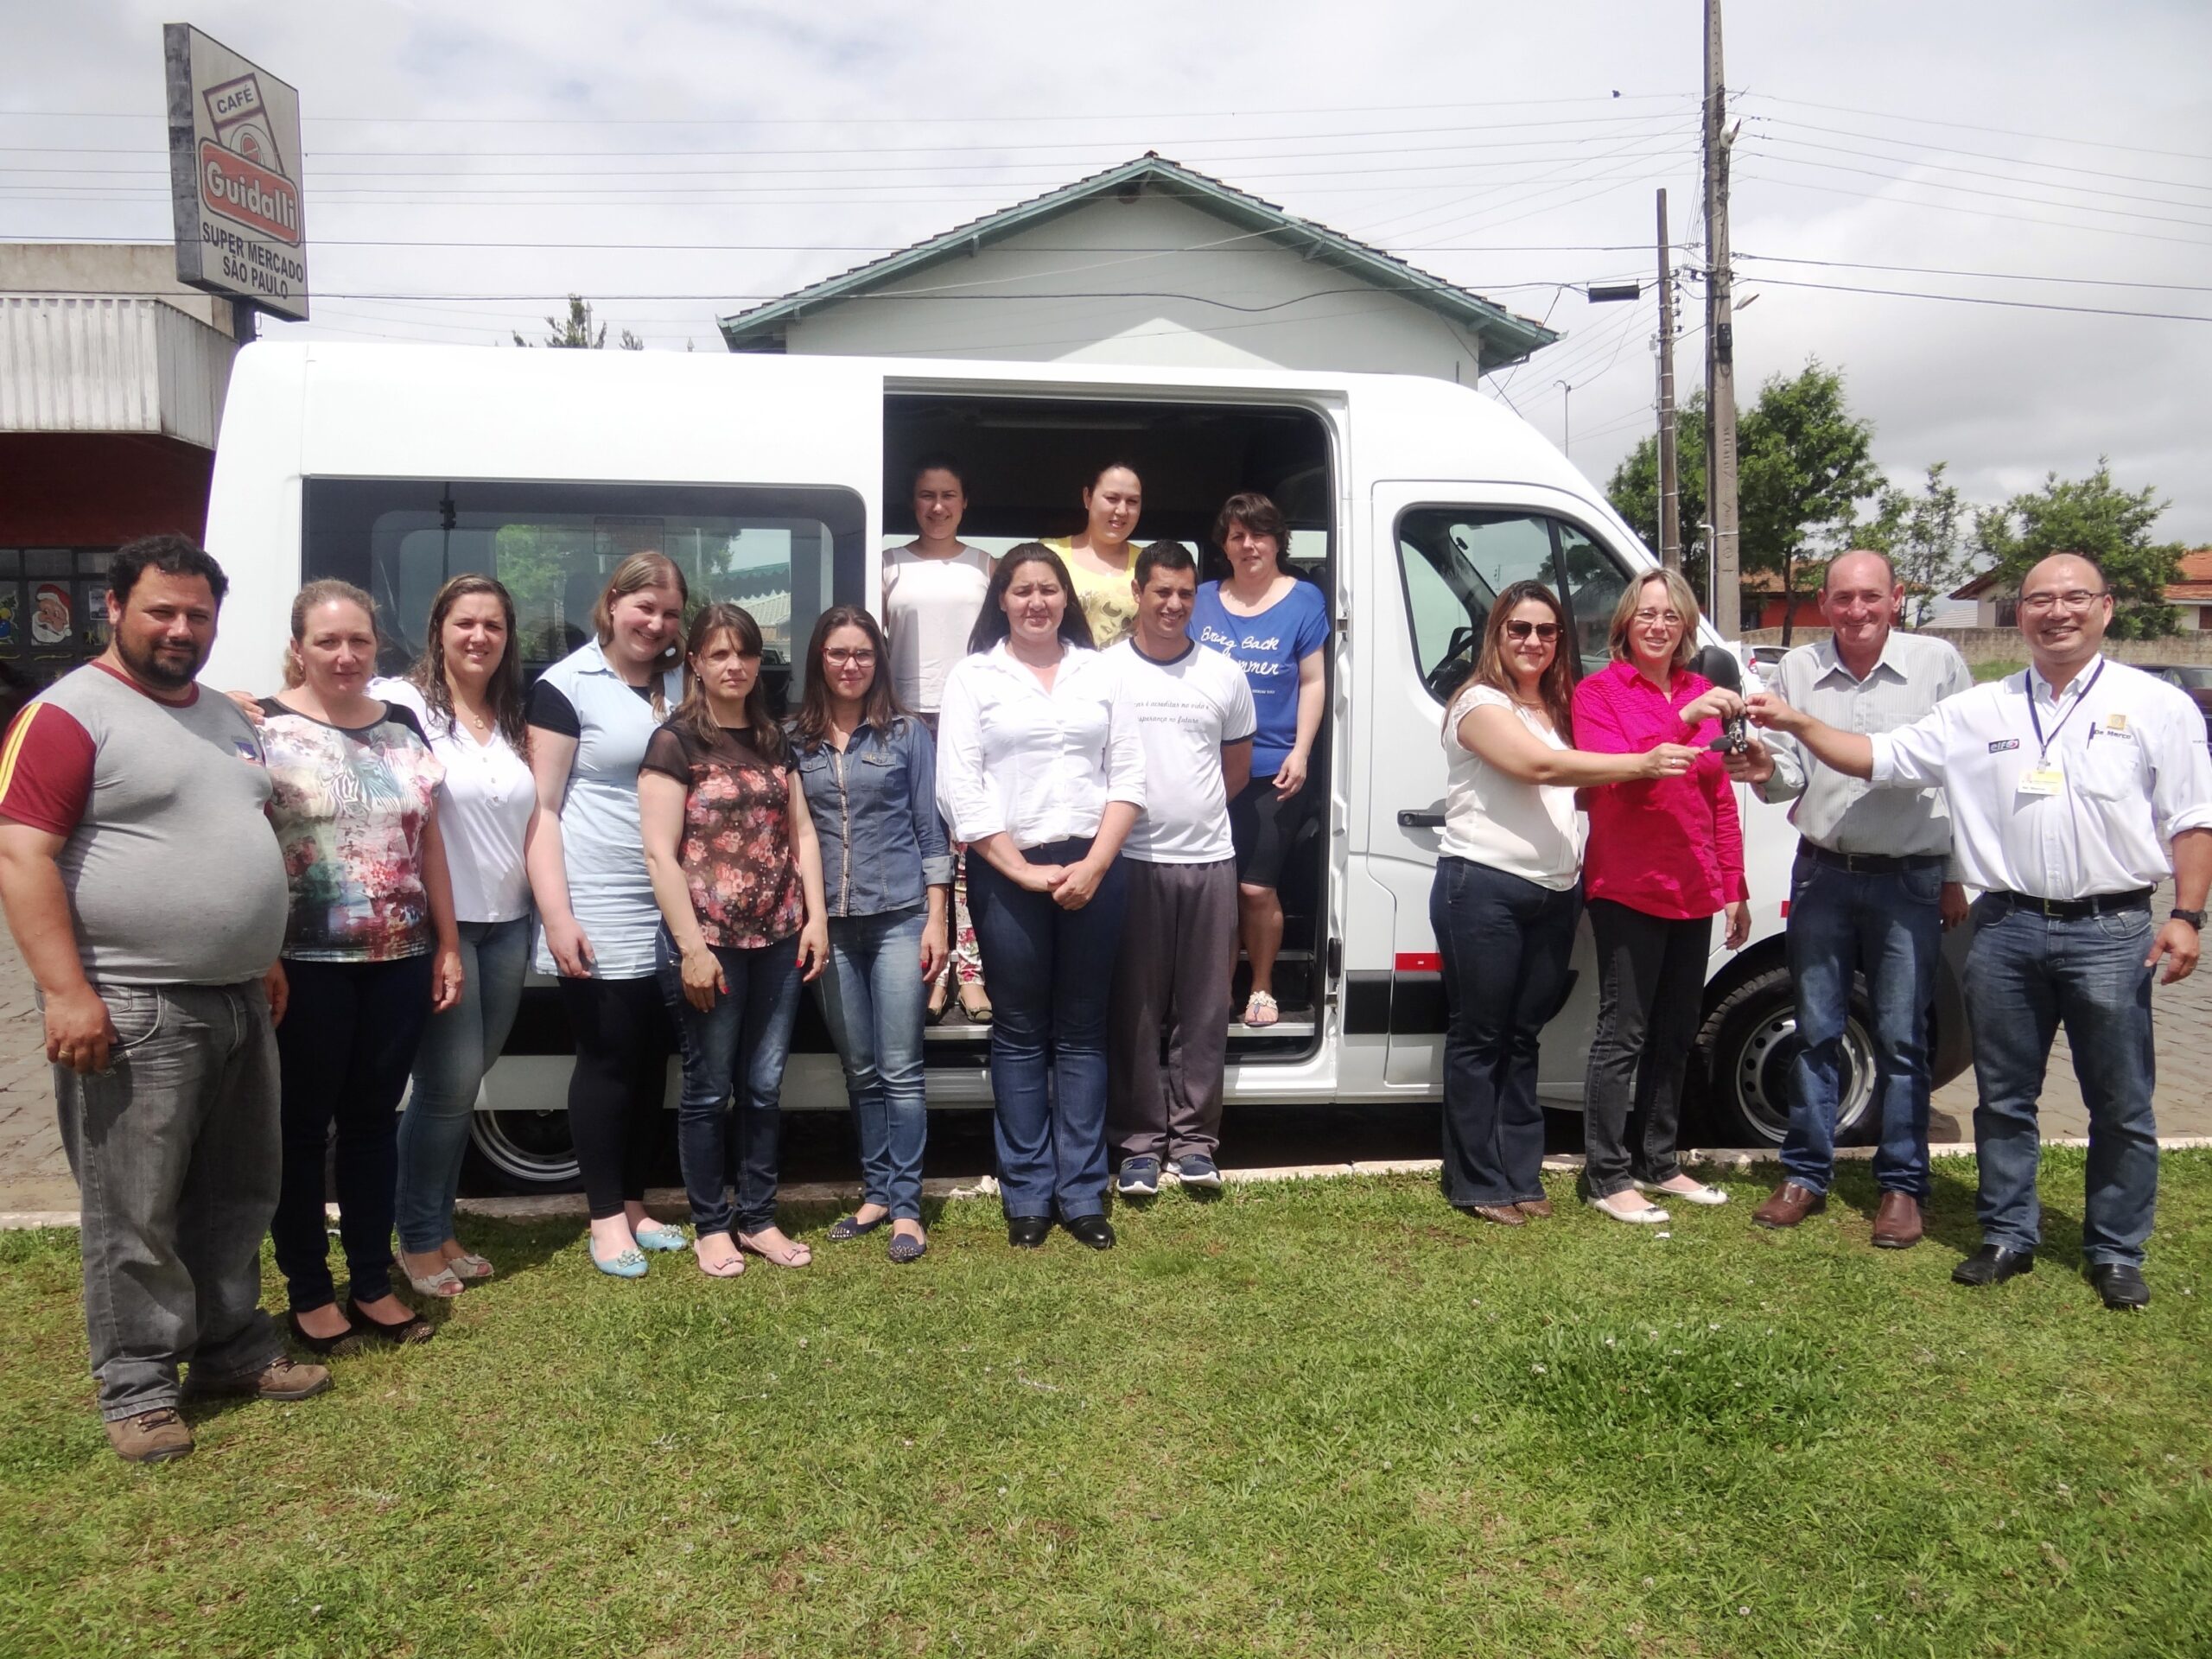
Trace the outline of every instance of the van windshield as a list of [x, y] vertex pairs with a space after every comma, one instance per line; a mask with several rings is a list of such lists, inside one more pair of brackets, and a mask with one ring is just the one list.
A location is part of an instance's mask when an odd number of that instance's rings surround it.
[[864, 587], [864, 506], [858, 494], [846, 490], [515, 481], [311, 479], [306, 482], [304, 577], [339, 576], [363, 587], [378, 601], [385, 671], [401, 672], [423, 647], [432, 599], [447, 579], [467, 572], [493, 575], [509, 588], [517, 604], [519, 652], [531, 678], [592, 637], [592, 609], [609, 575], [624, 558], [641, 550], [664, 554], [685, 574], [691, 610], [721, 600], [744, 606], [761, 626], [770, 671], [787, 668], [825, 607], [862, 600]]

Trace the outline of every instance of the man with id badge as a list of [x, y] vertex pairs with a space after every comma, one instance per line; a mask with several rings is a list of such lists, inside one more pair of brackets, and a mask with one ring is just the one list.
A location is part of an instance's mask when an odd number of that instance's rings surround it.
[[[1953, 1273], [1961, 1285], [1990, 1286], [2031, 1270], [2039, 1238], [2037, 1103], [2052, 1039], [2063, 1022], [2091, 1126], [2082, 1234], [2087, 1274], [2108, 1308], [2140, 1308], [2150, 1300], [2140, 1271], [2158, 1184], [2151, 977], [2172, 984], [2196, 969], [2212, 869], [2212, 771], [2200, 715], [2185, 693], [2100, 652], [2114, 607], [2098, 566], [2085, 557], [2058, 554], [2038, 563], [2022, 582], [2018, 620], [2031, 667], [1951, 698], [1911, 725], [1874, 737], [1840, 732], [1765, 694], [1750, 699], [1754, 719], [1795, 739], [1823, 764], [1882, 787], [1946, 787], [1961, 874], [1980, 895], [1965, 980], [1979, 1094], [1974, 1119], [1984, 1245]], [[2177, 907], [2163, 920], [2150, 914], [2152, 892], [2170, 874], [2176, 880]]]

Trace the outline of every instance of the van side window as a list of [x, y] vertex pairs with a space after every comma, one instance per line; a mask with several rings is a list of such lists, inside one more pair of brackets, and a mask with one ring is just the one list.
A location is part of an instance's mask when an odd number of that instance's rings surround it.
[[716, 600], [744, 605], [761, 625], [773, 692], [823, 610], [833, 604], [863, 601], [865, 509], [858, 495], [845, 490], [516, 481], [308, 479], [305, 486], [303, 577], [340, 576], [367, 589], [380, 604], [385, 671], [400, 671], [423, 647], [431, 601], [445, 580], [465, 572], [495, 575], [516, 599], [519, 650], [528, 678], [575, 650], [592, 634], [592, 608], [609, 573], [627, 556], [644, 550], [665, 554], [684, 572], [692, 608]]
[[1537, 512], [1426, 506], [1408, 509], [1399, 518], [1396, 537], [1415, 654], [1425, 686], [1440, 700], [1471, 669], [1491, 603], [1501, 590], [1516, 581], [1540, 581], [1562, 597], [1572, 614], [1574, 638], [1585, 672], [1607, 661], [1606, 631], [1626, 577], [1618, 562], [1588, 534], [1572, 524]]

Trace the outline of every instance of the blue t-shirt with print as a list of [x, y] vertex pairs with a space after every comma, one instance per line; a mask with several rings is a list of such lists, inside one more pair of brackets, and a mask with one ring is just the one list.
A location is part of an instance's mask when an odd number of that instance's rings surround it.
[[1330, 632], [1325, 597], [1317, 585], [1300, 579], [1284, 597], [1255, 615], [1232, 614], [1221, 601], [1219, 582], [1206, 582], [1198, 588], [1188, 632], [1196, 642], [1218, 650], [1234, 658], [1248, 677], [1258, 721], [1250, 772], [1255, 779], [1274, 776], [1295, 744], [1300, 661], [1325, 643]]

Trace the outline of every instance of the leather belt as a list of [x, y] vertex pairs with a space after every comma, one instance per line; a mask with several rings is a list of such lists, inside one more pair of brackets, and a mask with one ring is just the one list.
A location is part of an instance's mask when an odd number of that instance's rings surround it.
[[2048, 899], [2007, 891], [1993, 892], [1989, 896], [2012, 909], [2022, 910], [2053, 919], [2078, 920], [2099, 915], [2148, 908], [2154, 889], [2146, 887], [2125, 892], [2104, 893], [2077, 899]]
[[1846, 853], [1831, 849], [1801, 837], [1800, 854], [1821, 865], [1854, 874], [1893, 874], [1945, 867], [1949, 862], [1946, 855], [1899, 855]]

